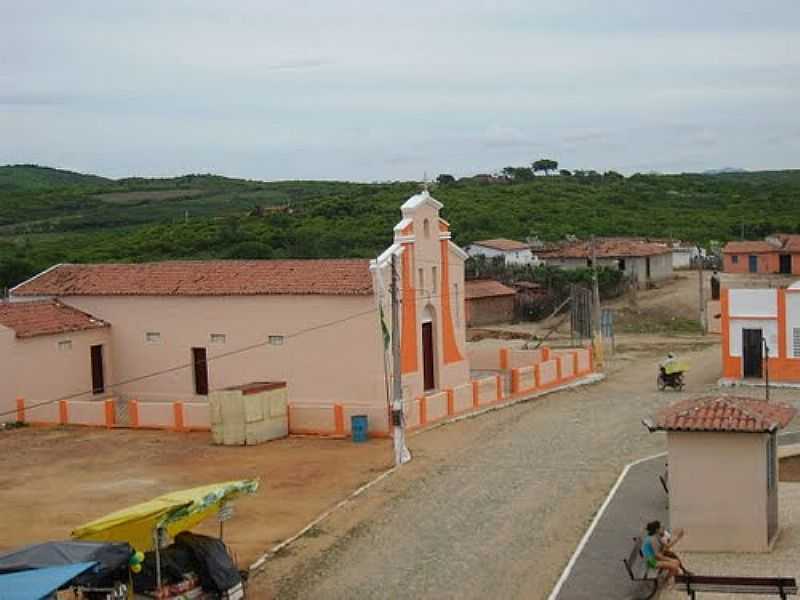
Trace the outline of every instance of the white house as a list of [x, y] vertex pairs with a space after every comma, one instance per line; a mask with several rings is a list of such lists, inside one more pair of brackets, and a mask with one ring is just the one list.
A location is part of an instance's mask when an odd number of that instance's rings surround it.
[[538, 259], [533, 253], [529, 245], [524, 243], [513, 240], [500, 238], [502, 239], [495, 239], [476, 241], [466, 248], [467, 253], [472, 257], [481, 255], [489, 259], [497, 257], [503, 257], [505, 265], [527, 265], [531, 264], [535, 265], [539, 263]]

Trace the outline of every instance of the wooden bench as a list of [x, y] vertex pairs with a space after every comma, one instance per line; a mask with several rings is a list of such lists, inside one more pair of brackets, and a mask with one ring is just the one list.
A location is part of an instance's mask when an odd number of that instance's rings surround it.
[[736, 577], [718, 576], [677, 575], [675, 590], [685, 591], [691, 599], [695, 600], [697, 593], [730, 594], [778, 595], [782, 600], [786, 600], [789, 595], [797, 595], [798, 590], [795, 578]]
[[648, 566], [641, 551], [642, 541], [641, 537], [633, 537], [634, 545], [628, 557], [623, 559], [626, 570], [631, 580], [635, 582], [641, 582], [645, 585], [647, 595], [642, 597], [642, 600], [648, 600], [654, 596], [658, 590], [659, 580], [663, 573]]

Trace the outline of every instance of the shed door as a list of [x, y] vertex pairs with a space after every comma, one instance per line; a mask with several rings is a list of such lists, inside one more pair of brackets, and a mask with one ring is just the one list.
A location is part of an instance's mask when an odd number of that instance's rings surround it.
[[435, 388], [434, 366], [433, 335], [432, 322], [426, 322], [422, 324], [423, 363], [424, 369], [424, 389], [427, 391]]
[[647, 280], [651, 280], [651, 261], [650, 257], [646, 257], [646, 276]]
[[754, 255], [750, 255], [748, 258], [749, 272], [752, 273], [756, 273], [758, 270], [758, 257]]
[[779, 256], [779, 272], [782, 274], [788, 274], [792, 273], [792, 254], [784, 254]]
[[102, 345], [92, 345], [90, 349], [91, 357], [92, 390], [94, 394], [101, 394], [105, 392], [104, 379], [104, 370]]
[[743, 363], [743, 377], [762, 378], [762, 329], [743, 329], [742, 351]]

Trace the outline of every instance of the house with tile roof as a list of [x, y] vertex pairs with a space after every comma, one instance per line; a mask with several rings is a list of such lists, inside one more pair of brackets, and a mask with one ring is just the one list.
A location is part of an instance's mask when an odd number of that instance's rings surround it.
[[466, 318], [467, 326], [476, 326], [500, 323], [509, 323], [514, 317], [514, 310], [517, 291], [497, 281], [488, 279], [468, 280], [465, 283]]
[[[598, 266], [620, 270], [633, 280], [643, 284], [665, 280], [673, 278], [673, 262], [672, 251], [667, 245], [631, 238], [597, 238], [595, 242], [594, 253]], [[564, 242], [555, 247], [537, 252], [539, 257], [548, 265], [566, 269], [585, 268], [592, 268], [592, 242], [584, 240]]]
[[[106, 398], [106, 384], [112, 376], [111, 365], [107, 359], [111, 336], [109, 323], [53, 299], [29, 302], [0, 302], [0, 407], [0, 414], [18, 410], [17, 398], [37, 398], [42, 399], [66, 397], [87, 392], [86, 399]], [[41, 421], [57, 420], [58, 405], [51, 405], [40, 409]], [[14, 412], [11, 417], [0, 418], [0, 421], [23, 420]], [[36, 420], [35, 415], [31, 415], [31, 420]]]
[[751, 241], [730, 241], [723, 248], [723, 271], [731, 273], [761, 273], [800, 274], [800, 235], [778, 233], [767, 237], [763, 240]]
[[653, 419], [644, 422], [650, 431], [664, 431], [667, 435], [670, 526], [686, 530], [680, 548], [689, 551], [728, 552], [768, 552], [779, 534], [778, 511], [778, 475], [777, 432], [788, 425], [796, 413], [796, 409], [788, 404], [745, 397], [712, 395], [678, 402], [662, 410]]
[[482, 240], [474, 242], [465, 249], [470, 256], [483, 256], [489, 259], [502, 258], [505, 265], [535, 265], [539, 263], [531, 248], [528, 244], [514, 240], [501, 238], [497, 239]]
[[113, 393], [120, 402], [155, 403], [183, 402], [202, 407], [211, 391], [256, 381], [287, 382], [291, 431], [307, 433], [345, 433], [349, 428], [350, 414], [367, 414], [372, 433], [389, 433], [385, 372], [392, 372], [385, 353], [379, 306], [387, 327], [391, 327], [389, 297], [392, 256], [400, 275], [402, 372], [404, 393], [410, 400], [470, 382], [465, 349], [464, 264], [467, 255], [450, 240], [449, 224], [438, 215], [442, 206], [425, 190], [402, 204], [402, 220], [394, 229], [394, 242], [378, 259], [196, 261], [173, 261], [138, 264], [62, 264], [50, 268], [11, 290], [13, 301], [52, 299], [110, 323], [110, 342], [106, 356], [117, 383]]

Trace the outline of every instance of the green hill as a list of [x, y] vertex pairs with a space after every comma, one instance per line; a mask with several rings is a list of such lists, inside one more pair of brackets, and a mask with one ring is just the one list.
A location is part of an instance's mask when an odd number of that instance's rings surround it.
[[0, 192], [7, 190], [40, 190], [61, 187], [98, 186], [109, 184], [111, 180], [99, 176], [82, 174], [70, 171], [35, 165], [9, 165], [0, 167]]
[[[176, 258], [373, 257], [390, 243], [392, 228], [400, 216], [399, 205], [420, 187], [414, 182], [375, 184], [309, 181], [263, 182], [204, 175], [159, 179], [134, 178], [114, 180], [38, 167], [1, 167], [0, 172], [14, 172], [15, 188], [0, 188], [0, 288], [57, 262], [136, 261]], [[450, 221], [456, 242], [464, 246], [474, 240], [497, 237], [559, 239], [567, 235], [637, 235], [674, 238], [703, 243], [740, 237], [743, 226], [746, 238], [757, 239], [775, 231], [800, 232], [800, 170], [716, 174], [636, 175], [625, 178], [617, 174], [569, 176], [538, 176], [524, 182], [465, 180], [435, 187], [434, 195], [445, 204], [443, 216]], [[64, 176], [66, 183], [52, 183]]]

